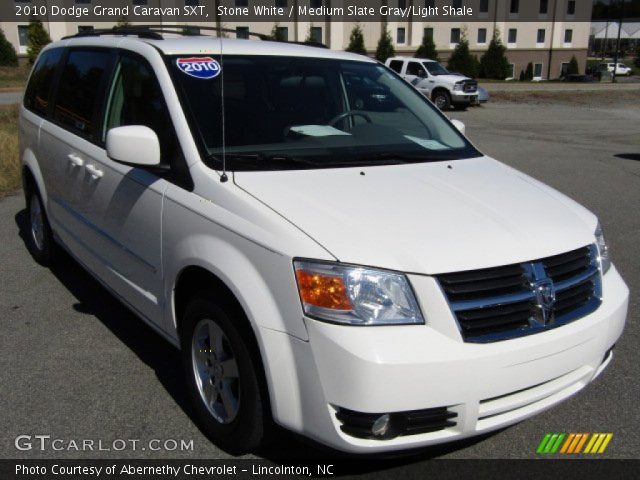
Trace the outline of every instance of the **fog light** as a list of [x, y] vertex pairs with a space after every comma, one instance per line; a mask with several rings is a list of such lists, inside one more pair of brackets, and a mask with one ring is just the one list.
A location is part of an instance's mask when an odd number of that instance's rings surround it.
[[377, 437], [381, 437], [386, 435], [389, 430], [391, 418], [389, 414], [384, 414], [377, 419], [373, 424], [371, 430], [373, 435]]

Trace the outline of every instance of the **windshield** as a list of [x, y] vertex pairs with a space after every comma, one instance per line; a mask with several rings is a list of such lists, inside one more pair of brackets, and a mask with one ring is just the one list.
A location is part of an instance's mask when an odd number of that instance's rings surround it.
[[424, 65], [427, 70], [430, 74], [435, 76], [442, 75], [447, 75], [450, 73], [445, 67], [440, 64], [436, 62], [425, 62]]
[[[182, 57], [169, 58], [169, 62], [193, 130], [200, 141], [205, 160], [212, 168], [219, 168], [224, 154], [228, 170], [310, 169], [436, 161], [476, 157], [480, 155], [431, 103], [399, 77], [385, 67], [375, 63], [296, 57], [238, 56], [223, 56], [219, 75], [190, 76], [179, 65]], [[222, 122], [224, 105], [224, 127]]]

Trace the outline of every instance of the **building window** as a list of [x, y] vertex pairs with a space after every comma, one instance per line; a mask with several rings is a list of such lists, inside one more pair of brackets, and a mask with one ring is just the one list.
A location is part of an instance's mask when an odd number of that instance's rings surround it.
[[459, 28], [452, 28], [451, 31], [450, 43], [453, 44], [459, 44], [461, 37], [461, 29]]
[[78, 25], [78, 33], [89, 32], [95, 31], [93, 26], [83, 25]]
[[546, 35], [546, 30], [544, 29], [538, 29], [537, 34], [537, 44], [543, 44], [545, 43]]
[[513, 45], [515, 45], [517, 42], [517, 29], [513, 29], [513, 28], [508, 30], [508, 44]]
[[572, 29], [566, 29], [565, 32], [564, 39], [564, 43], [566, 44], [570, 44], [572, 43], [573, 31]]
[[511, 0], [510, 3], [510, 13], [513, 14], [518, 14], [519, 12], [519, 0]]
[[561, 65], [561, 69], [560, 76], [561, 78], [566, 76], [569, 68], [569, 63], [567, 62], [562, 62]]
[[548, 12], [548, 0], [540, 0], [539, 13], [539, 14], [544, 15], [546, 15]]
[[477, 43], [480, 44], [486, 44], [487, 38], [487, 29], [485, 28], [479, 28], [478, 31]]
[[576, 4], [575, 0], [569, 0], [567, 4], [567, 15], [575, 15], [575, 10]]
[[406, 42], [406, 31], [404, 27], [400, 27], [398, 28], [397, 29], [397, 34], [396, 43], [399, 44], [405, 44]]
[[28, 44], [28, 25], [20, 25], [17, 27], [18, 31], [19, 47], [19, 52], [22, 53], [26, 53]]
[[323, 41], [323, 34], [322, 27], [311, 27], [310, 32], [310, 37], [312, 41], [313, 42], [318, 43], [322, 43]]
[[284, 27], [278, 26], [277, 29], [277, 37], [283, 41], [288, 41], [289, 37], [288, 32], [288, 27]]
[[541, 63], [537, 63], [535, 64], [534, 65], [534, 71], [533, 75], [534, 79], [541, 79], [542, 77], [543, 64]]
[[513, 79], [515, 75], [515, 64], [509, 64], [509, 68], [506, 79]]
[[434, 36], [434, 29], [430, 27], [426, 28], [424, 28], [424, 34], [423, 32], [424, 38], [426, 38], [432, 40], [433, 40]]
[[479, 13], [488, 13], [489, 5], [489, 0], [480, 0], [479, 11]]
[[248, 39], [249, 37], [249, 27], [247, 26], [239, 26], [235, 28], [236, 32], [236, 38], [241, 39]]
[[287, 8], [288, 6], [288, 0], [276, 0], [275, 5], [279, 8]]

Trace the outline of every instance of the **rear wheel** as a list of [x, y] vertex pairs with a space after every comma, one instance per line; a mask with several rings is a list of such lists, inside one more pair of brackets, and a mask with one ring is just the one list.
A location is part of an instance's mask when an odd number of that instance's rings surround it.
[[448, 92], [444, 90], [437, 90], [433, 95], [433, 101], [436, 106], [441, 110], [446, 110], [450, 107], [451, 103], [451, 98]]
[[221, 307], [209, 299], [210, 295], [200, 294], [190, 301], [185, 310], [181, 340], [183, 361], [188, 388], [200, 425], [210, 438], [223, 449], [233, 453], [245, 453], [260, 446], [270, 422], [266, 392], [261, 387], [259, 357], [242, 324], [246, 319], [238, 318], [239, 314], [232, 309]]
[[51, 264], [53, 257], [52, 253], [54, 246], [53, 236], [40, 194], [36, 187], [28, 189], [26, 193], [28, 220], [28, 229], [26, 242], [30, 252], [36, 261], [42, 265], [47, 266]]

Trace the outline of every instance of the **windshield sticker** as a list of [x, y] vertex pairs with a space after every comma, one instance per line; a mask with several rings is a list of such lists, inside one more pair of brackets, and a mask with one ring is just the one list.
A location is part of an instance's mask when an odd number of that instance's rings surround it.
[[351, 134], [345, 132], [330, 126], [326, 125], [305, 125], [301, 126], [293, 126], [289, 129], [293, 132], [301, 135], [314, 137], [337, 136], [350, 136]]
[[214, 78], [220, 74], [221, 70], [221, 66], [216, 60], [211, 57], [191, 57], [187, 58], [178, 58], [176, 63], [179, 69], [184, 73], [190, 76], [201, 79], [209, 79]]
[[428, 139], [424, 139], [416, 137], [405, 135], [405, 138], [412, 141], [425, 148], [431, 150], [446, 150], [450, 148], [436, 140]]

